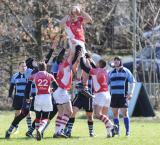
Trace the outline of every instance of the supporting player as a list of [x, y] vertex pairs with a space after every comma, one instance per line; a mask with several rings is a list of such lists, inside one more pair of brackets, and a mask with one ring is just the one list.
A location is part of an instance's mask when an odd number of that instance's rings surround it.
[[[54, 76], [56, 80], [58, 70], [58, 66], [60, 63], [60, 62], [62, 59], [65, 53], [65, 48], [62, 48], [62, 49], [58, 55], [59, 56], [54, 57], [53, 60], [51, 68], [51, 72]], [[57, 113], [58, 109], [57, 108], [57, 103], [56, 105], [55, 101], [53, 97], [53, 93], [52, 95], [52, 99], [53, 109], [54, 110], [49, 113], [49, 118], [47, 124], [44, 129], [43, 129], [41, 133], [42, 134], [42, 138], [44, 133], [44, 132], [47, 127], [48, 126], [50, 122], [54, 117]], [[33, 136], [32, 134], [35, 129], [35, 119], [33, 123], [32, 122], [32, 127], [26, 132], [26, 136], [30, 137], [34, 137]], [[46, 57], [45, 62], [45, 63], [49, 63], [48, 62], [50, 59], [54, 50], [56, 47], [56, 45], [52, 45], [52, 49], [50, 49], [50, 50]]]
[[[53, 97], [53, 93], [52, 95], [52, 101], [53, 109], [49, 114], [49, 118], [47, 124], [44, 129], [43, 129], [41, 133], [42, 134], [42, 138], [44, 133], [44, 132], [47, 127], [52, 119], [53, 119], [57, 112], [57, 107]], [[56, 48], [57, 46], [58, 45], [54, 42], [52, 45], [52, 46], [49, 51], [45, 58], [45, 63], [47, 64], [49, 61], [52, 55], [52, 54]], [[32, 134], [35, 129], [35, 123], [36, 119], [35, 119], [32, 124], [31, 128], [26, 132], [26, 136], [29, 137], [33, 138], [34, 137], [33, 134]], [[62, 49], [59, 54], [56, 58], [57, 61], [58, 62], [59, 59], [61, 59], [61, 56], [62, 58], [65, 52], [65, 49]], [[53, 64], [54, 69], [54, 73], [51, 71], [51, 72], [54, 76], [56, 79], [56, 73], [58, 72], [55, 72], [56, 71], [58, 71], [57, 69], [58, 69], [58, 63], [55, 64], [57, 64], [56, 67], [56, 68], [55, 70], [55, 65]], [[34, 110], [34, 102], [33, 100], [35, 99], [32, 99], [32, 102], [31, 109]], [[35, 86], [33, 82], [32, 85], [32, 91], [33, 89], [33, 85], [35, 89]], [[37, 70], [38, 71], [34, 71], [33, 74], [39, 71]], [[34, 97], [32, 98], [34, 98], [36, 94], [34, 92]], [[33, 97], [33, 92], [32, 95]]]
[[106, 65], [106, 62], [104, 60], [100, 60], [96, 65], [97, 66], [91, 67], [87, 67], [84, 63], [83, 57], [81, 57], [80, 62], [81, 67], [84, 71], [92, 76], [94, 92], [95, 97], [94, 100], [94, 112], [97, 118], [103, 122], [104, 123], [107, 130], [107, 137], [114, 137], [114, 135], [118, 132], [116, 132], [117, 127], [113, 125], [113, 124], [106, 114], [103, 114], [103, 109], [108, 110], [110, 103], [110, 95], [108, 91], [107, 78], [107, 73], [105, 69]]
[[[67, 53], [67, 57], [66, 55], [65, 58], [62, 58], [61, 62], [59, 65], [57, 76], [58, 88], [54, 93], [53, 95], [56, 103], [57, 105], [58, 110], [58, 114], [56, 120], [55, 133], [53, 137], [66, 137], [63, 132], [64, 129], [68, 121], [70, 116], [71, 116], [73, 112], [71, 103], [69, 93], [68, 95], [68, 90], [70, 90], [72, 85], [72, 65], [75, 63], [76, 59], [72, 58], [75, 56], [70, 50], [68, 55]], [[81, 48], [82, 47], [78, 45], [77, 48]]]
[[92, 105], [93, 99], [93, 95], [91, 95], [93, 92], [92, 83], [92, 79], [90, 75], [89, 78], [90, 78], [89, 80], [87, 84], [88, 84], [87, 88], [90, 93], [90, 95], [84, 93], [84, 89], [86, 89], [86, 86], [84, 86], [82, 80], [81, 83], [76, 84], [76, 88], [75, 88], [76, 90], [75, 97], [72, 102], [73, 109], [73, 113], [67, 124], [65, 128], [65, 135], [68, 135], [66, 136], [71, 137], [71, 134], [73, 126], [75, 121], [75, 117], [79, 110], [82, 108], [86, 111], [86, 114], [88, 121], [89, 136], [92, 137], [94, 136], [93, 127], [93, 109]]

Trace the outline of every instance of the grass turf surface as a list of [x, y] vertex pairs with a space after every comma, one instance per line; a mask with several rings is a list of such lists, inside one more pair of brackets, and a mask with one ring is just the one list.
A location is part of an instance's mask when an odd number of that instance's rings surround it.
[[110, 138], [106, 138], [106, 131], [104, 125], [99, 120], [95, 120], [94, 123], [95, 138], [90, 138], [88, 134], [88, 130], [87, 121], [86, 119], [76, 119], [73, 130], [72, 134], [72, 138], [66, 139], [58, 139], [52, 138], [54, 129], [54, 120], [52, 120], [44, 135], [44, 139], [40, 141], [36, 141], [35, 139], [29, 139], [25, 137], [25, 133], [27, 129], [26, 121], [25, 119], [21, 122], [19, 126], [19, 130], [17, 134], [12, 134], [10, 139], [9, 140], [5, 140], [4, 138], [5, 132], [8, 128], [14, 116], [14, 112], [0, 112], [0, 145], [53, 145], [108, 145], [156, 145], [160, 144], [160, 121], [158, 120], [146, 119], [132, 119], [131, 122], [131, 134], [129, 138], [125, 137], [125, 132], [123, 123], [121, 120], [121, 135], [118, 137]]

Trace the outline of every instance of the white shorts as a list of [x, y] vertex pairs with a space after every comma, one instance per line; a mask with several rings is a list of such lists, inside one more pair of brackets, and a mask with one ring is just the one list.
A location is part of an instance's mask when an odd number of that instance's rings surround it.
[[93, 94], [95, 95], [94, 101], [94, 105], [97, 105], [103, 107], [110, 107], [110, 103], [111, 99], [110, 93], [108, 91], [106, 92], [101, 92]]
[[58, 104], [64, 104], [69, 102], [70, 100], [70, 95], [69, 95], [67, 90], [61, 89], [63, 88], [58, 87], [54, 93], [53, 92], [53, 97], [57, 105]]
[[68, 39], [69, 43], [69, 46], [72, 51], [75, 52], [75, 47], [76, 45], [80, 45], [82, 48], [82, 53], [84, 56], [86, 52], [87, 53], [85, 46], [85, 42], [81, 41], [82, 40], [72, 39]]
[[48, 112], [53, 111], [52, 98], [51, 94], [39, 94], [41, 95], [37, 95], [35, 96], [34, 105], [34, 110], [37, 111], [41, 111]]

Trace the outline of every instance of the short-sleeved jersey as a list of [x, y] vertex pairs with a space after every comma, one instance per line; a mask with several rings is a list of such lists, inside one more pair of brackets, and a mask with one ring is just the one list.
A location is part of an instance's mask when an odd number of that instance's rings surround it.
[[76, 21], [72, 22], [71, 21], [70, 19], [67, 20], [65, 26], [65, 30], [67, 34], [68, 38], [73, 39], [82, 40], [80, 41], [85, 41], [84, 32], [83, 26], [83, 22], [84, 18], [80, 16], [78, 16]]
[[94, 92], [96, 93], [100, 92], [104, 92], [108, 91], [107, 77], [107, 73], [104, 69], [100, 68], [92, 68], [90, 71], [90, 75], [92, 76], [93, 84]]
[[44, 71], [40, 71], [35, 74], [31, 75], [31, 78], [30, 76], [29, 80], [34, 82], [36, 87], [36, 92], [37, 90], [36, 94], [38, 95], [43, 94], [50, 94], [50, 90], [51, 90], [50, 88], [52, 81], [56, 81], [55, 80], [53, 75], [48, 73], [49, 72]]
[[57, 82], [59, 87], [63, 89], [67, 90], [71, 89], [72, 81], [72, 71], [71, 66], [67, 60], [64, 60], [63, 62], [59, 64], [59, 66], [57, 76]]
[[129, 83], [133, 83], [135, 82], [134, 78], [132, 74], [127, 68], [123, 67], [118, 70], [115, 69], [109, 72], [109, 77], [108, 82], [110, 86], [110, 92], [112, 96], [116, 95], [121, 96], [126, 96], [124, 95], [128, 94], [128, 81]]
[[12, 76], [11, 83], [12, 84], [15, 86], [15, 94], [13, 95], [17, 96], [24, 97], [24, 93], [27, 82], [27, 79], [24, 72], [24, 74], [22, 74], [19, 72], [17, 73], [16, 73]]

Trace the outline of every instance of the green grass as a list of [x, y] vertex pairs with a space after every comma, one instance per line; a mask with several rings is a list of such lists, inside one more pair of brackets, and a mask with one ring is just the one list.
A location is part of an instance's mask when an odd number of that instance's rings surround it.
[[0, 112], [0, 145], [53, 145], [158, 145], [160, 142], [160, 121], [158, 120], [146, 119], [132, 119], [131, 124], [131, 136], [128, 138], [125, 137], [125, 134], [123, 122], [121, 122], [121, 136], [113, 138], [108, 139], [107, 137], [106, 139], [106, 133], [104, 125], [98, 120], [95, 120], [94, 124], [94, 128], [96, 136], [93, 138], [88, 137], [88, 132], [87, 123], [86, 119], [76, 119], [76, 121], [73, 130], [73, 137], [68, 139], [56, 139], [52, 138], [54, 129], [54, 121], [52, 121], [45, 133], [45, 137], [42, 141], [38, 142], [34, 139], [29, 139], [25, 137], [25, 133], [27, 128], [26, 125], [25, 119], [23, 120], [19, 126], [19, 133], [17, 134], [13, 134], [9, 140], [4, 140], [4, 135], [6, 130], [9, 126], [13, 118], [14, 114], [13, 112]]

